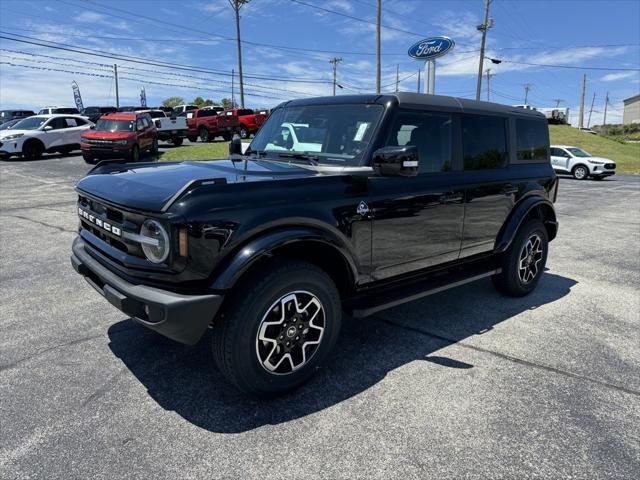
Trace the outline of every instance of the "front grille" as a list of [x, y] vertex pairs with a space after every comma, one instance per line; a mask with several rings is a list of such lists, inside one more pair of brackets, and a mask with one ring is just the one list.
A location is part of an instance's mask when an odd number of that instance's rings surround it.
[[607, 169], [612, 170], [610, 169], [615, 169], [616, 165], [613, 163], [609, 163], [604, 165], [604, 168]]
[[102, 139], [84, 139], [84, 142], [91, 145], [106, 146], [110, 146], [114, 144], [115, 142], [114, 140]]
[[124, 211], [119, 210], [108, 205], [84, 196], [79, 196], [78, 207], [78, 212], [81, 222], [81, 227], [91, 233], [111, 246], [125, 253], [143, 258], [144, 256], [139, 243], [128, 238], [126, 234], [138, 234], [144, 218], [139, 215]]

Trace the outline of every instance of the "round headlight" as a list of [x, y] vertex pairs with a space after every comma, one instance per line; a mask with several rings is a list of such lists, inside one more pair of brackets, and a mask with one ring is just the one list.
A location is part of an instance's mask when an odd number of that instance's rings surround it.
[[143, 224], [140, 231], [141, 241], [141, 247], [147, 259], [154, 263], [162, 263], [168, 257], [169, 251], [169, 237], [164, 227], [158, 222], [154, 220], [146, 219]]

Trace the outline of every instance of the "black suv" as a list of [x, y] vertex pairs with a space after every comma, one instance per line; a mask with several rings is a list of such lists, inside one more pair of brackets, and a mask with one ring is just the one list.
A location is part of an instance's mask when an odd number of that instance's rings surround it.
[[304, 383], [327, 357], [338, 337], [343, 310], [359, 318], [386, 308], [489, 276], [499, 291], [517, 297], [532, 292], [544, 271], [549, 241], [556, 236], [558, 226], [553, 206], [559, 182], [550, 164], [547, 119], [541, 114], [530, 110], [448, 97], [400, 93], [393, 95], [350, 96], [306, 99], [283, 103], [274, 110], [243, 156], [238, 136], [231, 143], [229, 161], [99, 165], [77, 184], [80, 225], [71, 260], [75, 269], [112, 304], [143, 325], [182, 343], [195, 344], [210, 325], [213, 329], [213, 356], [224, 375], [242, 390], [257, 395], [274, 395]]

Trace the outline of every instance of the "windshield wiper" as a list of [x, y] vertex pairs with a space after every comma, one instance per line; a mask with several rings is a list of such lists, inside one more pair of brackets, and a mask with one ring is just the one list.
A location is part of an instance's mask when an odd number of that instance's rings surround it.
[[296, 159], [305, 160], [311, 165], [315, 166], [319, 165], [319, 158], [317, 155], [313, 155], [305, 152], [278, 152], [279, 157]]

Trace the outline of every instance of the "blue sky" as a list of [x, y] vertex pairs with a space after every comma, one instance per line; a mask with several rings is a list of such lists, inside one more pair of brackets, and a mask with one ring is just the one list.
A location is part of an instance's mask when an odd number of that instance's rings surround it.
[[[199, 95], [217, 100], [231, 94], [231, 69], [236, 69], [235, 28], [228, 0], [0, 0], [0, 29], [5, 32], [156, 61], [214, 70], [218, 74], [171, 69], [0, 40], [0, 107], [25, 107], [37, 109], [45, 105], [73, 105], [71, 80], [79, 83], [85, 105], [114, 104], [114, 87], [109, 64], [118, 63], [121, 105], [137, 103], [141, 85], [146, 89], [149, 104], [155, 105], [168, 96], [179, 95], [188, 101]], [[524, 102], [524, 84], [530, 84], [529, 104], [542, 107], [555, 105], [554, 99], [563, 99], [562, 105], [577, 115], [582, 74], [587, 73], [587, 110], [595, 92], [596, 96], [591, 124], [601, 123], [605, 92], [610, 92], [609, 122], [621, 121], [622, 100], [640, 92], [640, 0], [492, 0], [491, 13], [495, 26], [488, 32], [488, 56], [504, 60], [500, 65], [484, 65], [492, 68], [491, 101], [516, 105]], [[247, 107], [270, 107], [289, 98], [331, 94], [331, 57], [343, 57], [338, 67], [338, 81], [344, 88], [339, 93], [372, 92], [375, 88], [375, 24], [375, 0], [299, 0], [308, 6], [292, 0], [253, 0], [242, 9], [243, 59]], [[382, 33], [383, 91], [394, 91], [397, 65], [400, 71], [400, 90], [416, 91], [418, 70], [423, 64], [406, 56], [407, 48], [421, 38], [433, 35], [448, 35], [456, 41], [455, 51], [438, 61], [436, 93], [474, 98], [480, 38], [475, 26], [482, 22], [483, 0], [383, 0]], [[637, 70], [587, 70], [526, 65], [522, 63], [561, 65], [572, 67], [600, 67]], [[486, 99], [485, 83], [482, 98]]]

